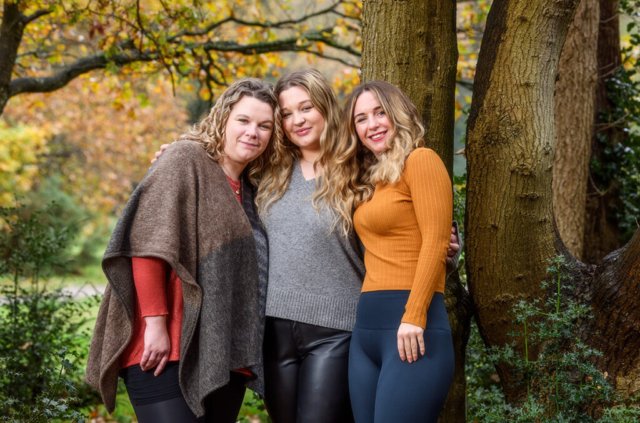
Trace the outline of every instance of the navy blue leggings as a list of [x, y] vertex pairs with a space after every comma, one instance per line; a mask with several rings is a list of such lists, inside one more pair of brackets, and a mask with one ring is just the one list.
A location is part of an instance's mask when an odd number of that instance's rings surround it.
[[449, 390], [454, 370], [454, 356], [452, 339], [444, 299], [441, 293], [434, 294], [427, 316], [427, 328], [424, 334], [426, 354], [413, 363], [401, 362], [397, 347], [397, 332], [410, 291], [375, 291], [362, 294], [358, 305], [357, 318], [351, 341], [349, 361], [349, 384], [352, 407], [356, 423], [375, 423], [404, 422], [427, 423], [436, 422]]

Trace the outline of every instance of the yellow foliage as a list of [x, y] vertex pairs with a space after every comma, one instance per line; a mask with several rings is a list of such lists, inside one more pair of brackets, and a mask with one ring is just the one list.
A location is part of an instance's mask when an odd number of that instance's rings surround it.
[[39, 165], [41, 156], [47, 153], [47, 131], [36, 127], [24, 125], [10, 126], [4, 122], [0, 121], [0, 168], [0, 208], [15, 205], [16, 198], [30, 190], [36, 181], [39, 174]]
[[[184, 102], [172, 95], [171, 84], [161, 79], [151, 78], [141, 81], [118, 76], [97, 74], [78, 78], [62, 90], [48, 94], [29, 94], [14, 99], [3, 115], [8, 121], [21, 123], [23, 128], [48, 127], [48, 134], [56, 140], [48, 142], [48, 148], [51, 153], [46, 164], [49, 169], [59, 169], [65, 191], [73, 195], [83, 207], [99, 216], [110, 216], [116, 209], [124, 204], [132, 189], [148, 169], [153, 152], [163, 143], [169, 143], [188, 128]], [[27, 145], [26, 140], [36, 140], [36, 136], [25, 136], [15, 143]], [[5, 191], [2, 183], [4, 174], [0, 169], [0, 187]], [[0, 130], [0, 140], [7, 137]], [[6, 146], [3, 142], [0, 151]]]

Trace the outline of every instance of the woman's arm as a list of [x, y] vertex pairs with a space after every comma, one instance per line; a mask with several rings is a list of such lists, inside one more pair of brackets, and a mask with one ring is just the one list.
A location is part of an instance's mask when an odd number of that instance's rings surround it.
[[168, 313], [166, 294], [166, 283], [167, 265], [165, 261], [157, 258], [141, 257], [132, 257], [132, 264], [133, 275], [139, 307], [141, 311], [141, 315], [145, 320], [144, 349], [140, 364], [141, 369], [145, 371], [155, 368], [154, 375], [158, 376], [164, 369], [170, 355], [171, 349], [170, 339], [166, 321]]
[[406, 170], [406, 181], [409, 186], [414, 209], [422, 242], [412, 287], [398, 333], [398, 347], [401, 359], [406, 359], [410, 362], [417, 360], [419, 352], [424, 355], [425, 349], [422, 333], [425, 327], [427, 310], [437, 286], [443, 284], [445, 275], [447, 251], [451, 236], [451, 219], [453, 211], [452, 186], [444, 164], [434, 151], [427, 149], [419, 149], [407, 159]]

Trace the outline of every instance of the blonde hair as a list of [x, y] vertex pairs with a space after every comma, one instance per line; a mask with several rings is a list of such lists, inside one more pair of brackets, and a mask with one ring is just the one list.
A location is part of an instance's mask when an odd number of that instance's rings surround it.
[[[291, 73], [281, 78], [277, 83], [274, 90], [276, 98], [284, 91], [293, 87], [303, 88], [308, 94], [313, 105], [320, 113], [324, 119], [324, 127], [320, 137], [320, 155], [314, 166], [319, 165], [324, 169], [333, 166], [333, 157], [336, 144], [338, 140], [338, 131], [340, 126], [338, 102], [328, 82], [320, 72], [314, 69], [307, 69]], [[272, 204], [283, 196], [290, 182], [294, 164], [301, 155], [300, 149], [284, 136], [275, 140], [274, 145], [274, 151], [263, 173], [257, 190], [256, 203], [260, 214], [264, 214]], [[316, 191], [314, 198], [318, 195]]]
[[[321, 199], [334, 207], [341, 207], [339, 218], [333, 224], [340, 226], [343, 233], [349, 233], [353, 227], [353, 213], [358, 205], [370, 199], [373, 194], [376, 184], [393, 184], [400, 179], [407, 156], [416, 148], [424, 146], [424, 128], [415, 106], [400, 89], [384, 81], [372, 81], [357, 86], [348, 97], [342, 111], [342, 124], [339, 143], [341, 154], [334, 160], [338, 167], [325, 170], [323, 182], [326, 186]], [[388, 142], [388, 149], [377, 157], [361, 143], [357, 134], [354, 119], [354, 108], [358, 99], [365, 91], [373, 93], [393, 125], [393, 133]]]
[[225, 132], [227, 122], [232, 109], [243, 97], [252, 97], [269, 105], [273, 109], [274, 125], [268, 146], [264, 152], [247, 166], [246, 173], [250, 182], [256, 186], [273, 153], [274, 146], [283, 137], [281, 123], [279, 106], [271, 84], [255, 78], [245, 78], [235, 82], [226, 89], [218, 99], [208, 115], [198, 123], [188, 132], [180, 136], [178, 140], [189, 140], [201, 143], [209, 155], [213, 160], [218, 161], [225, 156], [224, 150]]

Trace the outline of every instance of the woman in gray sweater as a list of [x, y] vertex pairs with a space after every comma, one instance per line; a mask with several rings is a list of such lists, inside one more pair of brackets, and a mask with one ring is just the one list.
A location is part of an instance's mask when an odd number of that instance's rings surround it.
[[335, 166], [339, 106], [326, 79], [317, 70], [305, 70], [286, 75], [276, 85], [275, 92], [279, 101], [286, 140], [276, 144], [270, 165], [262, 176], [256, 199], [269, 241], [269, 265], [264, 352], [265, 384], [265, 404], [274, 423], [317, 422], [349, 422], [353, 420], [349, 400], [347, 374], [350, 335], [353, 328], [364, 269], [359, 243], [352, 232], [346, 234], [334, 229], [335, 216], [330, 207], [314, 207], [312, 200], [316, 192], [317, 178], [325, 168]]

